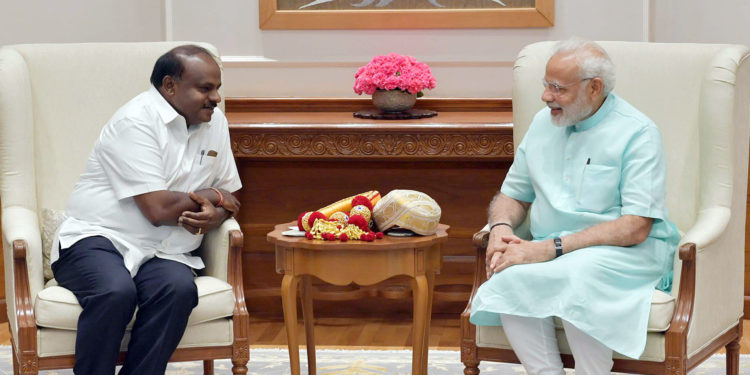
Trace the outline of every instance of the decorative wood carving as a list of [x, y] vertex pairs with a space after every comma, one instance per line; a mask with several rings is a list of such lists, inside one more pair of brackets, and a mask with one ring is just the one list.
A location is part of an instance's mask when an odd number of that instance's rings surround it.
[[22, 360], [21, 365], [20, 374], [24, 375], [27, 374], [37, 374], [39, 370], [38, 361], [39, 360], [35, 357], [33, 358], [26, 358]]
[[[244, 134], [248, 130], [233, 126], [232, 148], [235, 156], [239, 158], [251, 156], [255, 158], [272, 157], [345, 157], [364, 158], [376, 156], [395, 157], [428, 157], [432, 158], [449, 157], [484, 157], [496, 159], [513, 159], [513, 141], [511, 134], [461, 134], [457, 132], [453, 134], [415, 134], [411, 133], [381, 134], [364, 133], [356, 134], [321, 134], [316, 131], [301, 132], [294, 134], [266, 132], [262, 134]], [[253, 133], [259, 130], [253, 127]]]
[[665, 362], [666, 368], [666, 374], [671, 375], [685, 375], [685, 365], [680, 358], [667, 358]]
[[232, 347], [232, 352], [233, 374], [245, 374], [248, 372], [246, 365], [249, 360], [249, 315], [245, 302], [242, 263], [242, 257], [243, 235], [241, 231], [233, 230], [228, 233], [228, 241], [230, 248], [230, 253], [228, 261], [228, 282], [232, 285], [232, 289], [235, 296], [235, 307], [233, 317], [233, 331], [234, 341]]

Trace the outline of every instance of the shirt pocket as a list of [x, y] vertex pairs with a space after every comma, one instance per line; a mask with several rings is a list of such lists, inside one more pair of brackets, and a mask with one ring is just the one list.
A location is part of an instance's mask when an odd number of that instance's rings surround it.
[[578, 188], [576, 203], [576, 210], [581, 211], [600, 213], [604, 212], [619, 204], [620, 196], [619, 190], [620, 174], [619, 168], [602, 165], [586, 164], [583, 170], [580, 184]]
[[198, 156], [194, 161], [193, 166], [191, 171], [192, 177], [199, 187], [210, 187], [210, 185], [213, 180], [216, 173], [216, 161], [217, 157], [213, 156], [207, 156], [205, 150], [203, 154]]

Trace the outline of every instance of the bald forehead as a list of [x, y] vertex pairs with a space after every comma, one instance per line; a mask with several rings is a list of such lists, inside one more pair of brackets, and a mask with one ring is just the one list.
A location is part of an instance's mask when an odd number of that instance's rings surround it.
[[183, 64], [186, 66], [191, 63], [196, 63], [203, 62], [210, 63], [218, 67], [218, 64], [212, 55], [205, 53], [199, 53], [190, 55], [178, 53], [174, 55], [179, 58]]
[[[606, 58], [605, 54], [599, 49], [592, 45], [584, 45], [574, 50], [570, 50], [560, 51], [551, 56], [550, 61], [557, 59], [562, 62], [568, 63], [572, 63], [579, 65], [587, 59], [592, 58]], [[568, 60], [571, 59], [572, 61]]]
[[554, 54], [548, 61], [546, 68], [546, 74], [549, 81], [553, 79], [560, 83], [564, 83], [578, 76], [580, 71], [580, 65], [578, 60], [573, 53], [565, 52]]

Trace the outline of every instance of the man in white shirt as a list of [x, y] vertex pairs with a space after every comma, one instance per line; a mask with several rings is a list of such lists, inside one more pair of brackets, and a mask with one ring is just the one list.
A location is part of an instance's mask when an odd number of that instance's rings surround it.
[[114, 374], [116, 362], [125, 329], [137, 308], [126, 360], [119, 374], [162, 374], [185, 329], [189, 315], [199, 301], [192, 269], [204, 268], [202, 260], [190, 253], [199, 247], [204, 233], [238, 212], [239, 202], [231, 193], [241, 189], [241, 184], [232, 154], [226, 117], [215, 107], [220, 101], [221, 71], [213, 55], [202, 47], [187, 45], [172, 49], [157, 60], [151, 78], [152, 87], [122, 106], [106, 124], [88, 159], [86, 167], [71, 196], [66, 209], [67, 218], [62, 224], [51, 256], [54, 275], [60, 285], [72, 291], [83, 308], [78, 324], [74, 373], [79, 374]]

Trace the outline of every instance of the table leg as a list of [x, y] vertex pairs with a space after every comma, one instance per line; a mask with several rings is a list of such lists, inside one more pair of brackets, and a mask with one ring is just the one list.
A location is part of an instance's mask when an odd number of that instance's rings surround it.
[[423, 348], [422, 369], [422, 374], [427, 375], [429, 344], [430, 331], [431, 319], [432, 305], [433, 301], [434, 283], [435, 275], [430, 272], [427, 276], [427, 285], [428, 293], [427, 310], [425, 316], [425, 331]]
[[305, 330], [307, 352], [308, 364], [308, 375], [316, 375], [316, 363], [315, 348], [314, 329], [312, 288], [311, 277], [308, 275], [302, 276], [301, 290], [303, 319]]
[[413, 303], [414, 307], [413, 316], [413, 350], [412, 375], [427, 375], [423, 372], [424, 364], [426, 362], [425, 349], [426, 327], [427, 320], [429, 292], [427, 279], [425, 275], [419, 275], [414, 278], [413, 285]]
[[300, 375], [299, 349], [298, 345], [297, 326], [297, 316], [296, 297], [298, 280], [296, 276], [286, 274], [283, 278], [281, 288], [282, 303], [284, 314], [284, 318], [287, 334], [288, 347], [290, 362], [290, 370], [292, 375]]

